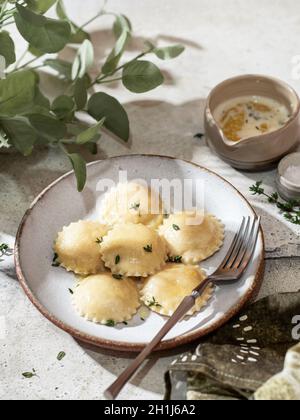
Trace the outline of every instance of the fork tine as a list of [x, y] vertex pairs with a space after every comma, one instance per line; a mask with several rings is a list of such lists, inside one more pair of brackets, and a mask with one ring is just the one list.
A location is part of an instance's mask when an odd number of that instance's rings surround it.
[[243, 259], [240, 263], [240, 265], [238, 268], [242, 271], [244, 271], [252, 257], [257, 243], [259, 232], [260, 231], [261, 217], [256, 218], [256, 222], [253, 233], [252, 237], [251, 237], [246, 251]]
[[243, 217], [241, 225], [239, 230], [235, 235], [232, 243], [229, 250], [224, 259], [220, 267], [225, 267], [233, 252], [236, 246], [237, 242], [241, 235], [244, 229], [245, 223], [245, 217]]
[[246, 218], [247, 221], [245, 226], [241, 233], [229, 259], [228, 258], [227, 264], [223, 267], [226, 269], [230, 269], [233, 265], [236, 260], [237, 257], [244, 242], [244, 240], [247, 235], [249, 228], [251, 218], [249, 217]]
[[250, 244], [252, 239], [255, 232], [256, 224], [257, 220], [257, 216], [255, 216], [255, 217], [249, 226], [244, 238], [243, 243], [238, 254], [237, 253], [236, 259], [233, 264], [233, 268], [238, 268], [243, 260]]

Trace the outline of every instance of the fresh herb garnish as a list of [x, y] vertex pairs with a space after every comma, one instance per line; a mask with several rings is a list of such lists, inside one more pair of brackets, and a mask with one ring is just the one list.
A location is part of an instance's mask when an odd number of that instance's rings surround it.
[[10, 250], [9, 245], [5, 244], [7, 243], [2, 243], [0, 246], [0, 258], [4, 256], [8, 256], [12, 254], [12, 250]]
[[7, 252], [9, 248], [9, 246], [7, 244], [3, 243], [0, 245], [0, 252], [3, 253]]
[[140, 317], [141, 321], [145, 322], [144, 321], [146, 320], [142, 317]]
[[194, 135], [194, 138], [202, 139], [204, 136], [204, 134], [202, 133], [198, 133]]
[[121, 259], [120, 255], [117, 255], [115, 259], [115, 264], [118, 265], [120, 263]]
[[112, 277], [117, 280], [122, 280], [123, 278], [123, 276], [119, 274], [113, 274]]
[[129, 208], [132, 210], [138, 211], [140, 208], [141, 204], [139, 203], [135, 203]]
[[54, 253], [53, 259], [52, 262], [52, 266], [55, 267], [59, 267], [60, 265], [59, 258], [57, 253]]
[[60, 361], [61, 361], [65, 358], [66, 354], [65, 352], [61, 351], [57, 356], [57, 360]]
[[172, 257], [174, 256], [169, 256], [168, 261], [170, 263], [178, 263], [178, 264], [182, 263], [182, 256], [178, 256]]
[[152, 297], [152, 300], [149, 300], [147, 306], [150, 307], [162, 307], [162, 305], [161, 305], [156, 301], [155, 297]]
[[35, 369], [33, 369], [32, 372], [26, 372], [22, 373], [22, 376], [27, 379], [30, 379], [34, 377], [38, 377], [37, 376]]
[[105, 325], [109, 327], [114, 327], [115, 325], [115, 321], [113, 320], [108, 320]]
[[74, 291], [70, 288], [68, 289], [69, 293], [73, 295], [74, 293]]
[[281, 200], [277, 192], [272, 193], [271, 195], [266, 193], [264, 188], [262, 187], [263, 181], [259, 181], [250, 187], [250, 191], [251, 191], [253, 195], [263, 196], [267, 198], [268, 202], [275, 205], [280, 211], [283, 215], [286, 220], [296, 225], [300, 225], [300, 200], [291, 200], [287, 201]]
[[96, 243], [99, 244], [103, 243], [103, 237], [100, 237], [96, 239]]
[[167, 219], [171, 216], [169, 214], [165, 213], [163, 216], [164, 219]]
[[173, 228], [175, 231], [179, 231], [180, 229], [180, 227], [178, 225], [174, 224], [173, 223]]
[[145, 252], [150, 253], [154, 252], [153, 251], [153, 246], [152, 245], [148, 245], [143, 248]]

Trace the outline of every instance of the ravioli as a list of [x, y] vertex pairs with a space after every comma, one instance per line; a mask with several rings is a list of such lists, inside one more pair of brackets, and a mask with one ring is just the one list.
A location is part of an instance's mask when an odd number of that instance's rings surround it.
[[155, 228], [162, 224], [163, 218], [163, 205], [160, 196], [153, 190], [137, 183], [131, 182], [130, 183], [120, 184], [115, 188], [114, 188], [105, 196], [101, 212], [101, 219], [104, 223], [112, 226], [116, 224], [125, 223], [143, 224], [150, 227]]
[[72, 271], [77, 274], [84, 275], [94, 274], [105, 271], [105, 268], [101, 256], [101, 248], [100, 244], [108, 231], [107, 227], [97, 222], [91, 221], [78, 221], [80, 222], [73, 223], [66, 227], [59, 233], [54, 246], [54, 251], [57, 255], [57, 262], [68, 271]]
[[155, 230], [141, 224], [134, 224], [115, 225], [105, 238], [101, 247], [102, 257], [106, 267], [111, 270], [113, 274], [131, 277], [145, 277], [156, 272], [162, 268], [167, 258], [167, 253], [165, 243]]
[[134, 280], [127, 278], [121, 279], [116, 279], [109, 273], [102, 273], [104, 274], [95, 275], [88, 277], [80, 282], [75, 289], [72, 298], [73, 303], [79, 315], [90, 321], [110, 326], [130, 320], [136, 313], [140, 305], [138, 289]]
[[[202, 270], [195, 266], [188, 266], [181, 264], [168, 264], [163, 270], [147, 279], [141, 291], [141, 299], [151, 310], [160, 314], [168, 316], [172, 316], [185, 297], [190, 295], [195, 288], [202, 283], [206, 276]], [[187, 315], [192, 315], [196, 312], [200, 311], [206, 304], [211, 297], [213, 292], [213, 286], [208, 286], [200, 297], [196, 301], [195, 306], [189, 311]]]
[[158, 231], [165, 240], [167, 245], [170, 258], [180, 258], [186, 264], [196, 264], [208, 258], [217, 252], [223, 244], [224, 240], [224, 226], [216, 217], [210, 214], [206, 214], [199, 212], [184, 212], [171, 215], [165, 221]]

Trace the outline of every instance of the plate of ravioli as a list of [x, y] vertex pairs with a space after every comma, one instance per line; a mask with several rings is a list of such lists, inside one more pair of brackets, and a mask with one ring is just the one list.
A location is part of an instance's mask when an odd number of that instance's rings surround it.
[[[243, 218], [255, 214], [250, 204], [230, 183], [206, 169], [186, 161], [162, 156], [134, 155], [113, 158], [88, 164], [87, 185], [82, 193], [77, 192], [75, 174], [71, 172], [57, 180], [41, 193], [24, 216], [17, 236], [15, 253], [17, 274], [25, 293], [45, 317], [78, 340], [109, 349], [137, 352], [147, 345], [186, 296], [220, 265], [230, 246]], [[209, 286], [186, 317], [179, 322], [161, 343], [157, 350], [173, 348], [200, 338], [219, 328], [242, 309], [258, 292], [262, 283], [264, 268], [264, 241], [262, 231], [251, 263], [240, 282], [220, 287]]]

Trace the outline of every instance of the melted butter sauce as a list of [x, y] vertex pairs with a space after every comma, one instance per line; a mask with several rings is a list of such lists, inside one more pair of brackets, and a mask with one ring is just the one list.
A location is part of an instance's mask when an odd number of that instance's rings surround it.
[[214, 113], [216, 121], [223, 132], [228, 139], [235, 142], [248, 138], [258, 136], [264, 134], [273, 132], [281, 128], [287, 123], [291, 116], [287, 107], [274, 99], [258, 96], [244, 96], [229, 100], [218, 106]]

